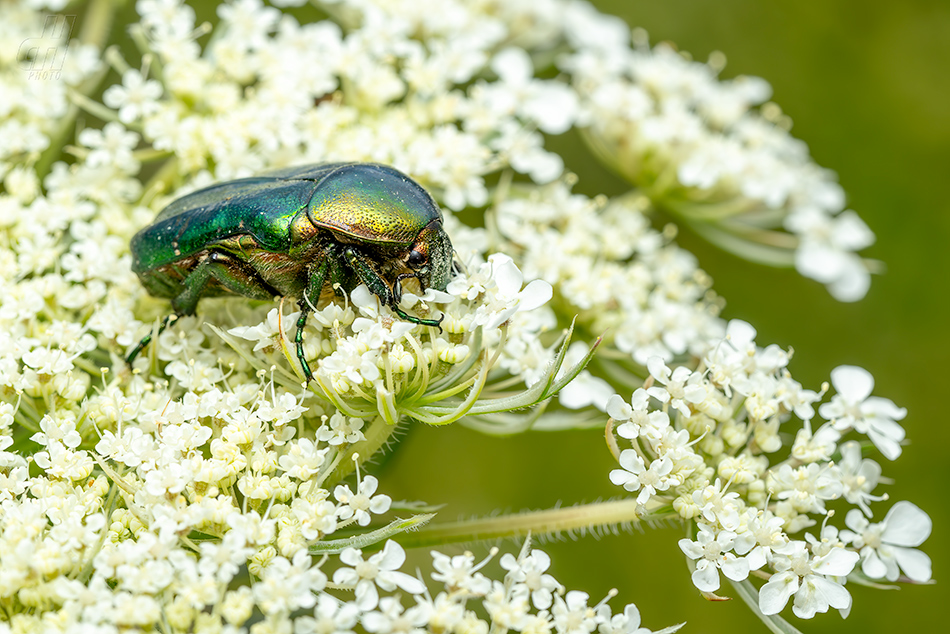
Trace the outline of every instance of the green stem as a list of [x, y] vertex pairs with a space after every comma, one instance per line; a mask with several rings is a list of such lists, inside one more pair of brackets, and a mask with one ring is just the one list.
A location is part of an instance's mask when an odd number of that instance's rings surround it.
[[[86, 564], [80, 572], [78, 576], [78, 580], [85, 584], [89, 581], [94, 571], [93, 561], [96, 553], [100, 552], [109, 532], [109, 523], [108, 523], [101, 529], [99, 538], [93, 551], [85, 554], [86, 560]], [[103, 510], [108, 522], [112, 521], [112, 515], [116, 508], [118, 487], [112, 483], [104, 505]]]
[[769, 630], [775, 634], [801, 634], [800, 630], [796, 628], [784, 619], [778, 615], [764, 615], [759, 608], [758, 601], [758, 593], [756, 589], [750, 581], [747, 579], [740, 582], [729, 580], [738, 595], [747, 605], [758, 618], [766, 625]]
[[614, 500], [563, 508], [435, 524], [430, 524], [412, 532], [402, 534], [395, 538], [403, 546], [409, 548], [429, 547], [451, 543], [460, 543], [507, 538], [525, 538], [528, 534], [539, 535], [552, 535], [564, 532], [582, 531], [619, 525], [636, 525], [642, 520], [637, 514], [637, 501], [632, 499]]
[[[119, 0], [91, 0], [88, 5], [78, 38], [81, 43], [94, 45], [102, 52], [110, 34], [114, 16], [119, 4]], [[74, 131], [76, 119], [80, 109], [75, 102], [70, 104], [65, 116], [61, 118], [55, 129], [50, 133], [50, 145], [40, 156], [34, 167], [37, 175], [41, 180], [48, 174], [54, 161], [60, 157], [64, 146]], [[85, 95], [92, 94], [109, 69], [105, 67], [90, 77], [76, 91]]]
[[774, 231], [756, 230], [739, 230], [729, 225], [713, 225], [694, 221], [684, 217], [683, 222], [702, 238], [721, 249], [745, 260], [778, 268], [792, 268], [795, 262], [795, 250], [799, 244], [798, 237]]
[[122, 0], [90, 0], [83, 19], [83, 24], [78, 39], [85, 44], [91, 44], [102, 50], [110, 34], [114, 16], [120, 5], [125, 2]]
[[[322, 484], [323, 488], [330, 489], [340, 482], [355, 470], [356, 461], [361, 465], [382, 449], [396, 429], [396, 425], [389, 425], [381, 416], [377, 416], [365, 434], [365, 439], [349, 447], [337, 466], [326, 480]], [[353, 459], [354, 454], [358, 454], [358, 460]]]

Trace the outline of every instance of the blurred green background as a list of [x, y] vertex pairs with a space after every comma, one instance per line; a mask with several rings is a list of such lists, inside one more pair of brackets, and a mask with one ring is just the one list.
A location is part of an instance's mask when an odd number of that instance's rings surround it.
[[[937, 585], [882, 591], [848, 585], [854, 599], [852, 614], [844, 621], [834, 612], [806, 622], [784, 614], [805, 632], [857, 632], [926, 631], [946, 619], [949, 512], [942, 505], [950, 430], [944, 411], [950, 391], [947, 279], [950, 274], [950, 202], [950, 3], [945, 1], [863, 2], [857, 0], [756, 2], [752, 0], [667, 0], [663, 2], [600, 0], [594, 5], [648, 31], [652, 42], [667, 40], [701, 60], [717, 49], [729, 58], [723, 76], [758, 75], [772, 83], [775, 100], [794, 121], [793, 134], [807, 143], [816, 162], [837, 172], [850, 202], [879, 238], [863, 255], [885, 261], [888, 271], [874, 278], [868, 297], [855, 304], [839, 304], [818, 284], [789, 271], [767, 270], [716, 251], [683, 232], [678, 241], [696, 255], [727, 302], [724, 317], [746, 319], [759, 330], [758, 342], [794, 346], [793, 375], [808, 387], [817, 388], [835, 366], [846, 363], [866, 367], [876, 378], [876, 393], [910, 410], [904, 424], [911, 442], [897, 462], [882, 465], [896, 483], [882, 488], [895, 500], [910, 499], [930, 514], [936, 527], [924, 548], [933, 560]], [[457, 426], [441, 430], [414, 424], [401, 448], [386, 465], [385, 487], [392, 496], [447, 502], [442, 519], [581, 502], [617, 494], [606, 478], [612, 463], [599, 433], [530, 434], [510, 439], [491, 439]], [[547, 544], [556, 577], [570, 589], [586, 589], [595, 603], [614, 586], [621, 592], [612, 605], [636, 602], [647, 626], [656, 629], [685, 620], [690, 634], [766, 630], [741, 602], [708, 603], [695, 592], [677, 543], [681, 529], [666, 528]], [[597, 167], [575, 138], [559, 138], [554, 147], [565, 150], [568, 166], [581, 176], [580, 191], [617, 194], [624, 186]], [[876, 519], [881, 519], [888, 504], [876, 506]], [[470, 547], [479, 556], [488, 546]]]

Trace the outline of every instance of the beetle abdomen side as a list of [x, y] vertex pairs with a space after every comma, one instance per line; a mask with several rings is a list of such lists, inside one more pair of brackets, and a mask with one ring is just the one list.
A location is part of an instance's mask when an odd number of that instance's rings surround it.
[[162, 266], [195, 254], [235, 235], [246, 234], [251, 236], [264, 248], [273, 252], [287, 252], [290, 248], [290, 226], [294, 219], [306, 206], [313, 192], [314, 183], [310, 181], [282, 181], [247, 179], [247, 182], [236, 181], [193, 193], [174, 202], [159, 215], [155, 222], [142, 230], [133, 237], [130, 246], [133, 257], [133, 270], [138, 273]]

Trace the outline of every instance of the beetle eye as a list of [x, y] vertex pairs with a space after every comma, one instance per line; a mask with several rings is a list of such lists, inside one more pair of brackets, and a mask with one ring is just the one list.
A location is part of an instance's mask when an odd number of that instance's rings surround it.
[[425, 263], [427, 257], [421, 252], [416, 250], [412, 250], [409, 255], [408, 260], [408, 264], [414, 268], [418, 267]]

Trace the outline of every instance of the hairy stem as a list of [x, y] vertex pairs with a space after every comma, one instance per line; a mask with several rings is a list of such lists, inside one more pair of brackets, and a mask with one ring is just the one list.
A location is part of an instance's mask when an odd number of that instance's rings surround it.
[[636, 525], [642, 520], [637, 513], [636, 499], [621, 499], [553, 509], [427, 525], [419, 530], [399, 535], [396, 539], [406, 548], [430, 547], [452, 543], [470, 542], [508, 538], [523, 538], [529, 535], [551, 535], [563, 532], [581, 531], [619, 525]]

